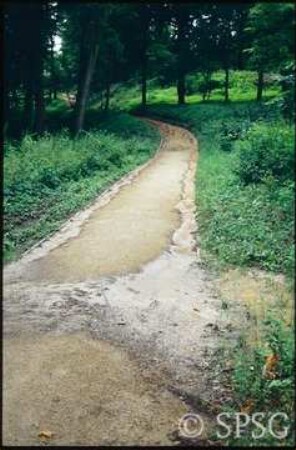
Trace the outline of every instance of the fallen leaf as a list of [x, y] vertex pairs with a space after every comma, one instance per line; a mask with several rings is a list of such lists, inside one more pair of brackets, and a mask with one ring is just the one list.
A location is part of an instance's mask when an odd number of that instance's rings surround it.
[[266, 361], [262, 371], [263, 378], [264, 377], [268, 379], [274, 379], [276, 376], [276, 370], [277, 364], [279, 360], [279, 355], [275, 354], [271, 354], [266, 357]]
[[241, 412], [249, 414], [252, 410], [254, 406], [254, 401], [251, 399], [247, 399], [245, 403], [241, 406], [240, 410]]
[[39, 432], [38, 437], [42, 438], [51, 439], [53, 437], [53, 433], [51, 431], [45, 430], [43, 430]]

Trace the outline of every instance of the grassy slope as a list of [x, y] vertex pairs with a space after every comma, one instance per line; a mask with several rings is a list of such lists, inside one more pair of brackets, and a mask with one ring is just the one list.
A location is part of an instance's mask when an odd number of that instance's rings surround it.
[[[225, 124], [242, 123], [248, 124], [265, 113], [263, 109], [255, 104], [236, 103], [228, 106], [220, 105], [190, 105], [182, 107], [174, 106], [153, 106], [149, 108], [148, 114], [185, 125], [195, 133], [199, 140], [200, 154], [197, 173], [197, 195], [199, 230], [202, 236], [201, 244], [209, 259], [213, 256], [212, 261], [217, 261], [224, 264], [255, 266], [259, 268], [291, 274], [293, 262], [293, 184], [271, 186], [265, 183], [253, 184], [243, 186], [233, 170], [238, 163], [238, 152], [226, 152], [221, 150], [222, 137], [221, 132]], [[271, 130], [274, 125], [270, 124]]]
[[149, 125], [138, 119], [125, 114], [111, 114], [104, 118], [101, 117], [96, 131], [86, 133], [75, 141], [65, 132], [46, 136], [35, 141], [30, 136], [26, 136], [23, 140], [14, 147], [7, 143], [5, 151], [6, 155], [4, 161], [4, 211], [5, 215], [4, 228], [4, 257], [6, 262], [16, 258], [33, 244], [59, 228], [66, 218], [91, 202], [100, 193], [125, 174], [146, 161], [153, 155], [160, 141], [160, 137], [157, 131]]
[[[247, 71], [230, 71], [230, 83], [229, 96], [231, 101], [238, 102], [248, 102], [256, 99], [256, 90], [255, 83], [257, 75], [253, 72]], [[140, 85], [135, 83], [131, 83], [128, 85], [118, 86], [114, 94], [111, 99], [111, 107], [125, 110], [129, 110], [138, 106], [141, 101], [141, 92]], [[176, 87], [172, 86], [164, 88], [159, 87], [153, 80], [148, 83], [147, 101], [149, 105], [157, 105], [161, 104], [172, 105], [176, 105]], [[189, 94], [186, 101], [189, 105], [199, 103], [203, 100], [201, 94], [197, 93], [198, 83], [198, 75], [191, 75], [187, 77], [187, 82], [189, 89]], [[279, 87], [271, 85], [264, 90], [264, 99], [267, 100], [271, 99], [279, 93]], [[220, 102], [224, 100], [224, 94], [222, 89], [218, 89], [213, 91], [209, 102]], [[223, 81], [225, 76], [223, 71], [216, 71], [211, 79], [219, 81]], [[100, 104], [97, 101], [97, 106]]]

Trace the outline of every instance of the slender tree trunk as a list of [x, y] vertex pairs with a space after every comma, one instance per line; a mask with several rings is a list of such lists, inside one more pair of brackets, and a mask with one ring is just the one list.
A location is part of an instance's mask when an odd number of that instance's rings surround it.
[[263, 96], [264, 80], [264, 75], [262, 70], [259, 70], [258, 73], [257, 90], [257, 101], [261, 101]]
[[146, 53], [143, 57], [142, 68], [142, 82], [141, 86], [142, 102], [142, 107], [145, 108], [146, 108], [147, 102], [147, 60]]
[[43, 93], [43, 89], [42, 87], [38, 87], [35, 94], [35, 112], [34, 127], [34, 131], [39, 134], [43, 133], [44, 128], [45, 110], [44, 97]]
[[105, 106], [105, 111], [107, 112], [109, 110], [110, 100], [110, 83], [111, 82], [107, 81], [106, 89]]
[[103, 99], [104, 101], [103, 96], [103, 88], [100, 93], [100, 109], [103, 110]]
[[227, 66], [225, 69], [225, 98], [224, 96], [225, 102], [227, 102], [229, 101], [229, 69]]
[[24, 103], [23, 118], [23, 122], [25, 129], [30, 130], [31, 130], [32, 126], [33, 106], [33, 91], [32, 84], [31, 80], [28, 80], [28, 83], [26, 87]]
[[17, 109], [19, 105], [19, 101], [17, 91], [18, 90], [14, 89], [12, 91], [12, 100], [13, 106], [16, 110]]
[[180, 105], [185, 104], [185, 98], [186, 90], [185, 83], [186, 73], [184, 69], [183, 53], [185, 46], [185, 18], [181, 12], [179, 12], [178, 23], [178, 47], [177, 66], [178, 64], [177, 71], [178, 77], [177, 82], [177, 86], [178, 104]]
[[5, 89], [4, 92], [4, 99], [3, 97], [4, 105], [4, 119], [5, 121], [8, 120], [10, 112], [11, 106], [10, 98], [9, 95], [9, 91]]
[[185, 75], [182, 70], [179, 74], [177, 82], [177, 88], [178, 100], [178, 104], [185, 104], [185, 95], [186, 91], [185, 84]]
[[79, 134], [83, 128], [85, 116], [87, 101], [89, 94], [90, 87], [96, 63], [98, 54], [98, 48], [99, 50], [98, 44], [93, 43], [92, 47], [90, 51], [89, 57], [85, 73], [81, 80], [80, 85], [78, 88], [77, 103], [76, 114], [75, 133]]
[[6, 132], [9, 124], [10, 114], [11, 105], [10, 100], [9, 91], [7, 87], [5, 85], [3, 95], [4, 93], [3, 104], [3, 110], [4, 116], [3, 124], [4, 136]]
[[147, 11], [145, 11], [146, 7], [146, 5], [143, 6], [144, 10], [143, 32], [142, 39], [142, 50], [141, 73], [141, 100], [142, 108], [145, 109], [147, 104], [147, 53], [148, 39], [149, 19], [146, 14], [147, 14]]
[[74, 131], [77, 136], [83, 128], [88, 97], [90, 92], [90, 88], [98, 56], [99, 46], [97, 42], [97, 18], [93, 16], [92, 11], [88, 11], [90, 12], [85, 16], [82, 15], [81, 22], [80, 54], [77, 94], [74, 115]]
[[57, 99], [57, 95], [58, 77], [57, 72], [55, 66], [54, 44], [54, 41], [52, 36], [51, 35], [50, 44], [50, 57], [51, 67], [50, 82], [51, 86], [50, 91], [50, 100], [51, 102], [53, 98], [55, 100]]
[[46, 53], [45, 46], [46, 45], [43, 36], [43, 28], [45, 25], [45, 13], [44, 4], [41, 3], [35, 11], [35, 15], [33, 16], [36, 21], [36, 45], [34, 48], [32, 64], [32, 77], [33, 95], [35, 108], [34, 113], [34, 124], [33, 128], [36, 133], [41, 134], [44, 129], [45, 109], [44, 94], [43, 79], [43, 75], [44, 61]]
[[36, 57], [36, 72], [34, 73], [34, 77], [33, 88], [35, 109], [34, 113], [34, 132], [41, 134], [44, 130], [45, 108], [44, 96], [43, 79], [43, 56], [41, 52]]

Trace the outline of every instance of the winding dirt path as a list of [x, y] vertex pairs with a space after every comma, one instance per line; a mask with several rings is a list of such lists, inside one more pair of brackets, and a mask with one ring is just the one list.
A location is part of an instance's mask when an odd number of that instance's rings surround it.
[[[208, 277], [201, 266], [194, 237], [196, 230], [195, 215], [194, 182], [197, 153], [197, 144], [193, 136], [183, 129], [151, 120], [152, 125], [159, 127], [163, 137], [160, 150], [151, 161], [115, 185], [89, 208], [73, 217], [56, 235], [30, 251], [19, 261], [6, 267], [4, 275], [4, 381], [3, 435], [5, 445], [37, 445], [42, 439], [54, 445], [116, 445], [173, 444], [170, 437], [188, 406], [184, 400], [194, 398], [197, 404], [210, 395], [207, 367], [220, 338], [217, 329], [222, 330], [228, 322], [221, 314], [220, 301], [212, 294]], [[46, 438], [38, 435], [42, 430], [50, 431]]]

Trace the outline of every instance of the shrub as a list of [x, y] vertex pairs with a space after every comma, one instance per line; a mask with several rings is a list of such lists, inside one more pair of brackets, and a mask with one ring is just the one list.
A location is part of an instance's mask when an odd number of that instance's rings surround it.
[[251, 125], [250, 120], [245, 120], [241, 121], [235, 120], [222, 121], [220, 129], [221, 137], [220, 146], [221, 150], [226, 151], [231, 151], [233, 147], [233, 144], [236, 140], [244, 138], [247, 132]]
[[274, 123], [270, 124], [264, 123], [255, 123], [247, 133], [245, 137], [236, 143], [239, 154], [238, 163], [235, 170], [242, 182], [245, 184], [263, 182], [267, 177], [271, 176], [278, 180], [284, 181], [293, 179], [294, 169], [294, 132], [292, 127], [284, 123]]

